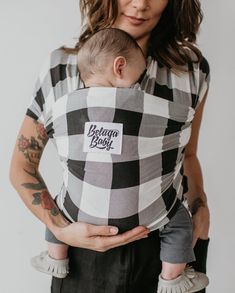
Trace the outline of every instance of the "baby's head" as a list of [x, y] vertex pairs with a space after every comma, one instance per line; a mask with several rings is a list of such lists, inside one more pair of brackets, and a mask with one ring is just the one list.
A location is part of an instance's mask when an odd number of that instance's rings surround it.
[[135, 40], [128, 34], [120, 29], [112, 28], [108, 28], [99, 31], [89, 38], [78, 52], [77, 59], [80, 76], [86, 86], [104, 86], [125, 87], [129, 87], [136, 83], [146, 68], [146, 63], [145, 58], [141, 49]]

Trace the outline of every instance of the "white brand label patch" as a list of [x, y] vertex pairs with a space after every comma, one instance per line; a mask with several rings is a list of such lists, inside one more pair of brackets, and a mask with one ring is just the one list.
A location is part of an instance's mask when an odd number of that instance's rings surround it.
[[124, 125], [120, 123], [98, 122], [85, 122], [84, 142], [83, 151], [87, 152], [106, 153], [121, 154], [122, 148], [123, 126]]

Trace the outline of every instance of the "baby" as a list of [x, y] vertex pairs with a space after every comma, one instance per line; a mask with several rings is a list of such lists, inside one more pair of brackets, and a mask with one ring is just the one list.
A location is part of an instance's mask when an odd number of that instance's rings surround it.
[[[123, 31], [116, 29], [110, 28], [101, 30], [88, 39], [78, 53], [77, 59], [80, 76], [86, 88], [94, 87], [121, 88], [134, 88], [139, 89], [139, 83], [145, 72], [146, 68], [146, 63], [145, 58], [141, 49], [133, 38]], [[175, 206], [175, 212], [169, 222], [164, 224], [159, 230], [162, 241], [161, 246], [161, 257], [163, 268], [161, 275], [159, 277], [159, 283], [158, 292], [162, 293], [167, 292], [195, 292], [205, 288], [208, 284], [208, 279], [204, 274], [191, 271], [192, 278], [189, 277], [190, 270], [185, 268], [187, 263], [195, 260], [192, 245], [192, 225], [188, 211], [178, 199]], [[43, 252], [38, 256], [32, 258], [31, 263], [33, 267], [42, 272], [50, 274], [58, 278], [64, 278], [68, 273], [68, 268], [69, 260], [67, 254], [68, 246], [56, 239], [52, 233], [47, 228], [46, 235], [46, 239], [48, 243], [48, 251]], [[110, 135], [117, 136], [118, 130], [112, 130], [101, 129]], [[95, 131], [94, 125], [90, 125], [89, 133]], [[111, 146], [106, 144], [107, 150], [110, 150]], [[178, 250], [182, 251], [182, 255], [178, 255]], [[176, 253], [174, 248], [178, 248]]]

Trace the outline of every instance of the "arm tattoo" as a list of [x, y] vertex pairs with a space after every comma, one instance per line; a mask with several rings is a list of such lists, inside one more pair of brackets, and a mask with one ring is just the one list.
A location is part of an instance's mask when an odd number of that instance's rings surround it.
[[34, 190], [38, 192], [33, 193], [33, 198], [32, 205], [41, 205], [45, 209], [49, 210], [53, 216], [57, 216], [59, 214], [59, 210], [54, 201], [51, 197], [43, 180], [36, 168], [34, 166], [39, 164], [43, 149], [47, 142], [48, 138], [46, 131], [43, 125], [34, 120], [35, 126], [36, 124], [36, 129], [37, 137], [32, 136], [29, 138], [27, 138], [23, 135], [20, 136], [18, 143], [18, 148], [20, 152], [22, 152], [26, 159], [31, 163], [32, 167], [32, 171], [24, 170], [27, 174], [36, 179], [37, 183], [23, 183], [22, 186], [28, 189]]
[[38, 183], [34, 184], [36, 183], [25, 183], [21, 185], [24, 186], [26, 188], [35, 190], [39, 190], [46, 189], [46, 186], [42, 178], [38, 172], [34, 169], [34, 173], [31, 172], [24, 169], [24, 171], [36, 179], [37, 179]]
[[36, 139], [33, 135], [29, 138], [27, 138], [23, 135], [20, 136], [18, 140], [18, 148], [20, 152], [22, 152], [26, 159], [31, 163], [35, 164], [39, 164], [40, 159], [42, 154], [43, 147], [46, 145], [48, 138], [46, 131], [42, 124], [39, 124], [35, 119], [34, 122], [36, 126], [37, 137]]
[[206, 206], [206, 202], [202, 199], [203, 198], [197, 197], [192, 203], [190, 207], [190, 211], [192, 215], [196, 214], [199, 208], [201, 207], [205, 207]]
[[19, 139], [18, 146], [19, 151], [21, 151], [27, 160], [31, 163], [35, 164], [39, 164], [42, 152], [42, 148], [37, 140], [32, 135], [30, 139], [28, 139], [23, 135], [21, 135]]
[[24, 169], [25, 172], [36, 179], [39, 182], [37, 183], [23, 183], [22, 186], [28, 189], [39, 191], [40, 192], [33, 193], [33, 199], [32, 204], [35, 205], [40, 205], [40, 203], [44, 210], [45, 209], [49, 210], [53, 216], [57, 216], [59, 214], [59, 210], [54, 201], [51, 197], [49, 193], [46, 189], [46, 186], [42, 178], [38, 172], [33, 167], [34, 171], [35, 172], [31, 172]]
[[47, 142], [48, 138], [48, 137], [47, 133], [43, 125], [39, 123], [35, 120], [34, 119], [34, 123], [36, 124], [36, 130], [38, 135], [37, 139], [38, 138], [42, 143], [44, 147]]
[[51, 210], [50, 211], [53, 216], [57, 216], [59, 213], [59, 211], [53, 200], [47, 190], [44, 191], [36, 193], [33, 194], [34, 200], [33, 198], [32, 204], [35, 205], [40, 205], [44, 208], [43, 209]]

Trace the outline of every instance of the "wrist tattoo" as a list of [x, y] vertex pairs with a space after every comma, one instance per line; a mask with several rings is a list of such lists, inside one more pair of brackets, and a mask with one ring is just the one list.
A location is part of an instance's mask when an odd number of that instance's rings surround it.
[[201, 197], [197, 197], [190, 206], [190, 211], [192, 215], [196, 214], [199, 208], [201, 207], [205, 207], [206, 205], [205, 199], [204, 201]]

